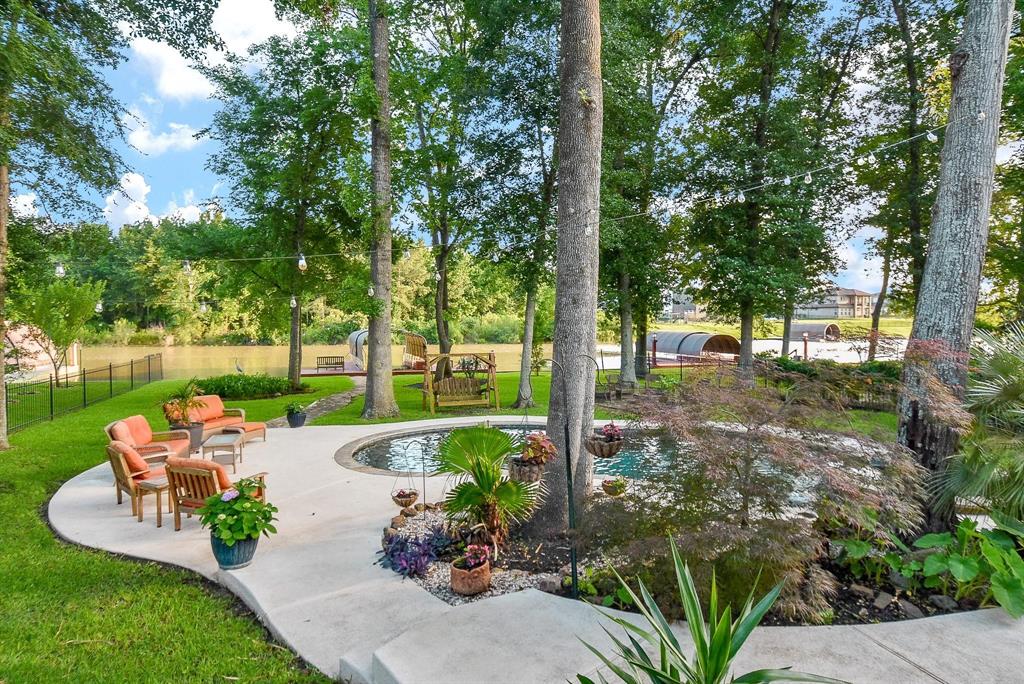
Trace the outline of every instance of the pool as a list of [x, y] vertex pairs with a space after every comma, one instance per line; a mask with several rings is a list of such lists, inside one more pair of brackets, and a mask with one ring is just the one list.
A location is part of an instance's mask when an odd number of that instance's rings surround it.
[[[454, 428], [446, 428], [382, 438], [359, 449], [353, 454], [353, 459], [360, 464], [378, 469], [402, 472], [434, 472], [438, 465], [436, 456], [439, 444]], [[685, 448], [663, 431], [625, 430], [625, 444], [614, 458], [595, 458], [595, 473], [600, 476], [623, 475], [632, 478], [650, 477], [668, 469]], [[505, 425], [494, 425], [519, 439], [523, 439], [527, 433], [539, 430], [541, 426]]]

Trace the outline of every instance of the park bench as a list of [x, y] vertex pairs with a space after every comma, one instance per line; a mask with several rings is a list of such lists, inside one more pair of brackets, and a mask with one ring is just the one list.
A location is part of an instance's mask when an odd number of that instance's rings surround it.
[[324, 370], [345, 370], [345, 360], [343, 356], [318, 356], [316, 359], [316, 368], [317, 372]]

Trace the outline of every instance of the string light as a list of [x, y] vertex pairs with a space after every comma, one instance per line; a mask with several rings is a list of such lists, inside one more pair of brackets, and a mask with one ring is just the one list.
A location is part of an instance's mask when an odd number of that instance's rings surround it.
[[95, 304], [94, 311], [97, 313], [102, 313], [103, 309], [103, 305], [101, 301], [100, 301]]
[[440, 272], [436, 272], [435, 275], [435, 281], [440, 282], [441, 280], [441, 276]]
[[200, 302], [199, 311], [201, 313], [206, 313], [208, 309], [208, 307], [205, 301], [201, 301], [203, 302]]
[[65, 277], [66, 273], [65, 267], [62, 263], [58, 262], [55, 267], [55, 273], [56, 277], [61, 278]]
[[740, 190], [738, 195], [737, 196], [737, 202], [740, 203], [745, 203], [746, 201], [746, 197], [743, 191], [741, 190]]
[[783, 183], [784, 185], [789, 186], [791, 183], [791, 178], [787, 176], [787, 177], [784, 178]]
[[375, 293], [374, 286], [370, 285], [367, 292], [369, 297], [373, 297]]
[[938, 142], [938, 137], [933, 131], [929, 131], [926, 137], [926, 138], [930, 143], [934, 143]]
[[979, 121], [983, 121], [986, 119], [986, 115], [984, 111], [979, 111], [977, 114], [977, 120]]
[[290, 307], [293, 309], [297, 308], [298, 304], [296, 298], [293, 294], [290, 299]]
[[306, 260], [303, 254], [301, 252], [299, 255], [297, 264], [298, 268], [301, 272], [305, 272], [308, 267]]
[[192, 268], [191, 264], [189, 260], [184, 260], [182, 265], [183, 271], [185, 275], [192, 275]]
[[496, 264], [499, 262], [499, 258], [497, 253], [494, 253], [492, 256], [492, 262]]
[[811, 173], [807, 173], [804, 177], [804, 183], [808, 185], [812, 183], [813, 179]]
[[868, 155], [867, 161], [868, 163], [873, 165], [877, 163], [877, 159], [873, 153]]

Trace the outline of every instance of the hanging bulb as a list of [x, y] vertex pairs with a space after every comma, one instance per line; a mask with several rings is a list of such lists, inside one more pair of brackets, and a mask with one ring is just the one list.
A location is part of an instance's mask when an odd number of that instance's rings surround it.
[[935, 143], [938, 141], [938, 137], [933, 131], [929, 131], [926, 137], [929, 143]]
[[290, 307], [294, 309], [298, 306], [298, 303], [295, 296], [293, 294], [290, 299]]
[[298, 268], [301, 272], [306, 272], [308, 265], [303, 254], [300, 253], [297, 264]]
[[787, 186], [789, 186], [791, 183], [791, 178], [787, 176], [783, 180], [783, 184]]
[[403, 255], [404, 259], [408, 260], [410, 258], [411, 254], [410, 250], [409, 249], [405, 249]]
[[811, 184], [813, 180], [811, 173], [807, 173], [804, 177], [804, 183], [807, 184]]
[[867, 161], [868, 163], [873, 165], [877, 163], [877, 159], [873, 153], [868, 155]]
[[497, 253], [494, 253], [492, 256], [492, 262], [496, 264], [499, 262], [499, 258]]
[[370, 285], [367, 292], [369, 297], [373, 297], [375, 293], [374, 286]]
[[58, 262], [55, 267], [55, 273], [56, 277], [61, 278], [65, 277], [66, 273], [65, 267], [62, 263]]
[[103, 310], [103, 305], [101, 301], [100, 301], [95, 304], [94, 311], [97, 313], [101, 313]]
[[208, 307], [205, 301], [204, 301], [200, 303], [199, 310], [200, 313], [206, 313], [208, 309]]
[[592, 236], [593, 234], [593, 230], [592, 226], [588, 224], [585, 228], [585, 235], [588, 236]]
[[737, 197], [737, 202], [741, 203], [745, 203], [746, 202], [746, 198], [744, 193], [741, 189]]
[[441, 276], [440, 272], [436, 272], [435, 275], [435, 281], [440, 282], [441, 280]]
[[986, 115], [984, 111], [979, 111], [977, 114], [977, 120], [979, 121], [983, 121], [986, 119]]
[[192, 268], [189, 260], [184, 260], [182, 265], [183, 271], [185, 275], [191, 275], [192, 271]]

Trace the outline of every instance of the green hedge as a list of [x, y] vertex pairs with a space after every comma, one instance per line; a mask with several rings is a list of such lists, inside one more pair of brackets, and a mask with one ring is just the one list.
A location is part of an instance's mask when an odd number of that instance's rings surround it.
[[[294, 393], [287, 378], [271, 376], [263, 373], [255, 374], [234, 374], [218, 376], [200, 380], [196, 383], [204, 394], [215, 394], [224, 399], [257, 399], [273, 397]], [[309, 391], [309, 385], [301, 384], [299, 392]]]

